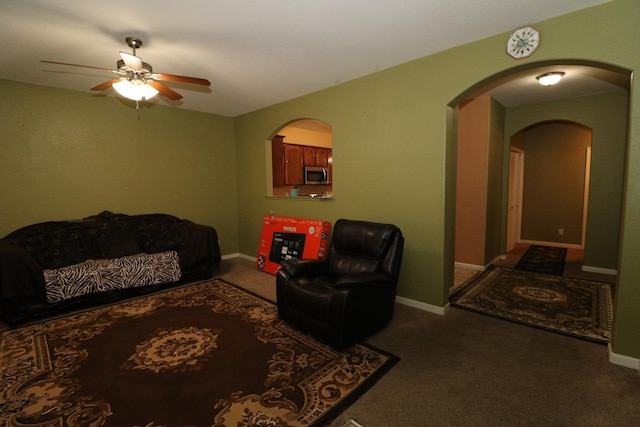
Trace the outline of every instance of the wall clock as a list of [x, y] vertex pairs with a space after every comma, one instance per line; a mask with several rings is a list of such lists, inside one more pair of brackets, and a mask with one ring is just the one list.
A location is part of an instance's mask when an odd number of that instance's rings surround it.
[[530, 27], [523, 27], [513, 32], [507, 43], [507, 51], [513, 58], [518, 59], [525, 58], [531, 55], [538, 47], [540, 37], [538, 31]]

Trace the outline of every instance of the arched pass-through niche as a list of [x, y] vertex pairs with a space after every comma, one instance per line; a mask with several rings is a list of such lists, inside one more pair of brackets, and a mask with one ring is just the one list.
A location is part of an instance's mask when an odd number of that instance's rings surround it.
[[267, 191], [269, 196], [278, 197], [300, 197], [333, 198], [333, 146], [331, 126], [324, 122], [314, 119], [298, 119], [288, 123], [275, 132], [268, 144], [268, 182]]

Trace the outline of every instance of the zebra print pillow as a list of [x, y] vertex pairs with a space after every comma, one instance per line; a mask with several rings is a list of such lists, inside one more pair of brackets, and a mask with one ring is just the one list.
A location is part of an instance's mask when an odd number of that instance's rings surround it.
[[137, 287], [179, 281], [181, 274], [177, 252], [168, 251], [151, 254], [139, 254], [117, 258], [108, 259], [88, 260], [81, 263], [55, 269], [44, 270], [45, 287], [47, 300], [50, 304], [86, 294], [133, 287]]

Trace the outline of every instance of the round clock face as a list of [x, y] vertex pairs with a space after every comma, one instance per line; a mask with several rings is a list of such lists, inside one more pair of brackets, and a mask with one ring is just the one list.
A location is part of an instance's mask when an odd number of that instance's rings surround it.
[[514, 58], [518, 59], [528, 57], [535, 51], [538, 46], [539, 40], [539, 32], [530, 27], [525, 27], [517, 30], [511, 35], [507, 43], [507, 52]]

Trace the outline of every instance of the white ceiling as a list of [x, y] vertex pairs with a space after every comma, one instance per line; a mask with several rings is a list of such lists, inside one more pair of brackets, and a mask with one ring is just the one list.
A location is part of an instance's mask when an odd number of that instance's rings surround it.
[[[516, 72], [495, 81], [481, 90], [479, 94], [489, 94], [506, 107], [545, 102], [560, 99], [572, 98], [615, 91], [628, 90], [630, 86], [630, 72], [619, 70], [599, 68], [591, 66], [571, 64], [565, 63], [561, 65], [543, 66]], [[561, 71], [565, 73], [560, 83], [554, 86], [541, 86], [535, 77], [553, 71]]]
[[[154, 67], [154, 72], [176, 74], [209, 79], [212, 83], [211, 88], [175, 83], [166, 83], [185, 97], [179, 102], [156, 96], [151, 102], [233, 117], [440, 51], [573, 11], [604, 3], [609, 0], [249, 0], [119, 0], [99, 1], [77, 0], [0, 0], [0, 78], [82, 91], [89, 96], [115, 96], [112, 88], [98, 95], [88, 89], [112, 78], [113, 74], [103, 71], [40, 63], [45, 60], [114, 68], [119, 57], [118, 51], [132, 52], [123, 40], [127, 36], [140, 37], [144, 44], [136, 54]], [[598, 91], [607, 90], [597, 78]]]

